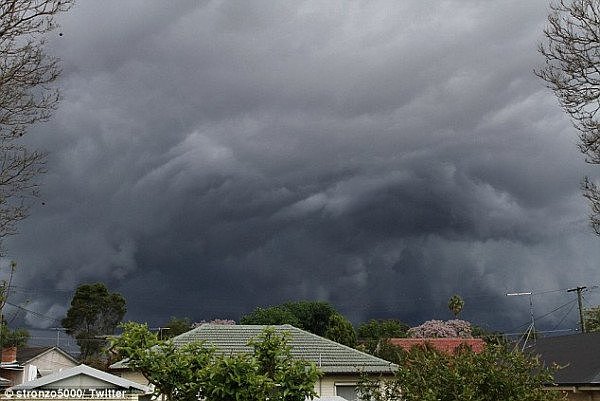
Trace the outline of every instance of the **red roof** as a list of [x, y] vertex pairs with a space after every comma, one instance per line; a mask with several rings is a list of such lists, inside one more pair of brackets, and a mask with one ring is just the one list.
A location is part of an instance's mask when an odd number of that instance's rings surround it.
[[485, 340], [478, 338], [393, 338], [389, 340], [390, 344], [401, 347], [405, 350], [409, 351], [412, 348], [416, 346], [422, 346], [426, 343], [428, 344], [436, 350], [450, 354], [454, 354], [455, 350], [462, 344], [468, 345], [476, 353], [482, 352], [485, 346]]

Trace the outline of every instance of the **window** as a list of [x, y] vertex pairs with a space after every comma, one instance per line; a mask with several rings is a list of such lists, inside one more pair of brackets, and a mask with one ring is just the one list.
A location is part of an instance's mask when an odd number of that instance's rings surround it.
[[336, 383], [335, 387], [336, 389], [336, 395], [342, 397], [349, 401], [359, 401], [358, 392], [358, 388], [356, 383]]

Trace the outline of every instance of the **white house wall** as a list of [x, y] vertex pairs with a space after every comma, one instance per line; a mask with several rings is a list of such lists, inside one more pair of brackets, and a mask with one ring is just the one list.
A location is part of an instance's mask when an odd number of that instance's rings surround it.
[[63, 355], [62, 353], [55, 350], [51, 350], [29, 361], [29, 364], [36, 366], [41, 376], [45, 376], [49, 374], [58, 372], [62, 370], [77, 366], [77, 363]]

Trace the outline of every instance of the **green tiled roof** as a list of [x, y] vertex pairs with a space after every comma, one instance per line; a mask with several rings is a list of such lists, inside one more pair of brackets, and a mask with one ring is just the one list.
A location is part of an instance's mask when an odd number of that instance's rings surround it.
[[[355, 373], [359, 372], [382, 373], [391, 373], [397, 366], [389, 362], [289, 325], [273, 326], [277, 332], [288, 332], [292, 356], [296, 358], [313, 362], [325, 373]], [[252, 352], [252, 348], [247, 345], [249, 340], [258, 337], [267, 326], [259, 325], [234, 325], [202, 324], [202, 325], [173, 339], [176, 344], [180, 345], [194, 341], [204, 341], [206, 345], [215, 347], [220, 352], [231, 354]]]

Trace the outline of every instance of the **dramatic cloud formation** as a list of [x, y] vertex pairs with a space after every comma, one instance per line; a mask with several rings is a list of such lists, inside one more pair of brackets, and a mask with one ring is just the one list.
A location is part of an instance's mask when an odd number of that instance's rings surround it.
[[[464, 317], [491, 328], [507, 330], [528, 320], [528, 301], [504, 297], [505, 292], [530, 290], [545, 291], [598, 282], [599, 241], [587, 225], [587, 206], [578, 189], [581, 176], [598, 174], [578, 155], [575, 133], [553, 96], [531, 72], [542, 61], [536, 51], [547, 12], [546, 1], [261, 1], [121, 1], [80, 2], [62, 21], [61, 35], [50, 40], [53, 50], [64, 60], [63, 101], [52, 122], [36, 128], [29, 140], [51, 153], [43, 189], [45, 201], [22, 226], [22, 234], [9, 240], [9, 257], [19, 260], [20, 297], [32, 299], [27, 323], [40, 327], [58, 324], [44, 316], [62, 317], [74, 288], [82, 282], [103, 281], [127, 297], [130, 319], [163, 323], [171, 316], [188, 316], [194, 320], [238, 317], [256, 307], [297, 299], [328, 300], [357, 323], [366, 318], [395, 317], [417, 324], [429, 318], [450, 317], [446, 304], [452, 293], [462, 294], [466, 301]], [[534, 297], [537, 316], [573, 300], [572, 294], [553, 292]], [[574, 313], [560, 326], [567, 307], [539, 322], [542, 328], [574, 327]], [[586, 301], [594, 303], [593, 290]]]

